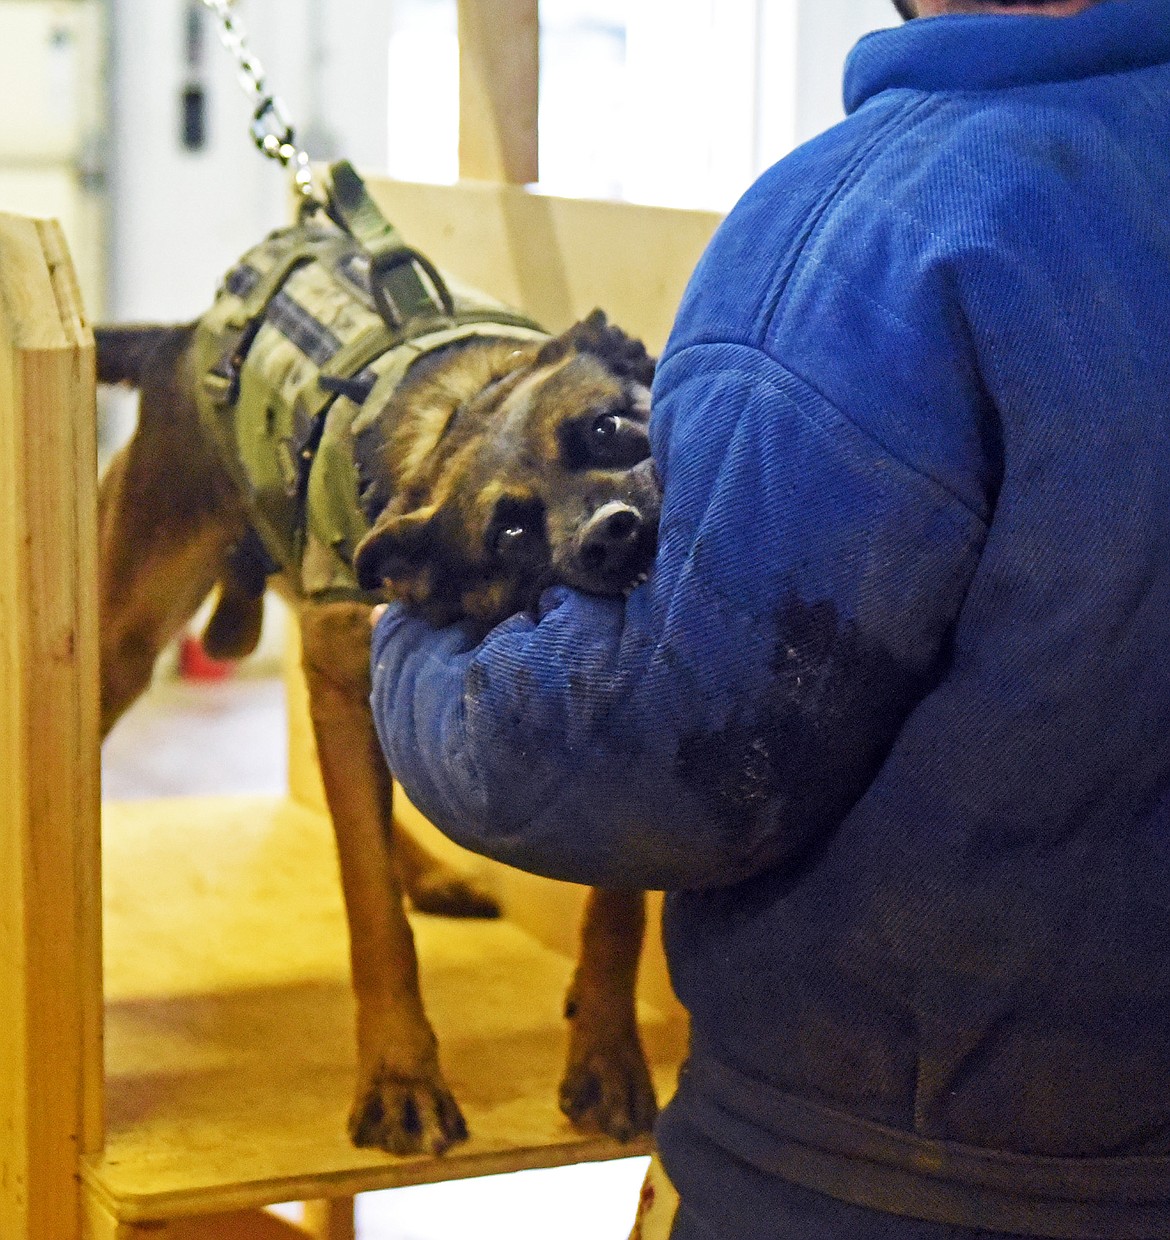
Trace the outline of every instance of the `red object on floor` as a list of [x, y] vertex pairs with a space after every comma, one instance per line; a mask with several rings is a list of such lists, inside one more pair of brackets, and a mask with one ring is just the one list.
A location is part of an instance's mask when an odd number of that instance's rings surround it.
[[236, 664], [232, 661], [221, 661], [208, 656], [198, 635], [189, 634], [182, 638], [179, 650], [179, 674], [183, 679], [197, 681], [218, 681], [230, 677], [234, 671]]

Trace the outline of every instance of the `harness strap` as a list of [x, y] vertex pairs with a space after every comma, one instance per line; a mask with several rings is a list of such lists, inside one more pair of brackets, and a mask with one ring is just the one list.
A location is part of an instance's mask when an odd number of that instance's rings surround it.
[[380, 323], [360, 333], [340, 349], [320, 370], [317, 381], [317, 391], [313, 393], [307, 387], [298, 398], [298, 416], [312, 420], [318, 417], [341, 391], [336, 381], [350, 380], [370, 363], [389, 351], [395, 343], [393, 335], [385, 324]]
[[262, 316], [272, 300], [297, 268], [314, 260], [315, 254], [310, 247], [298, 247], [261, 277], [242, 301], [237, 311], [228, 321], [228, 326], [240, 330], [245, 329], [252, 320]]
[[202, 376], [204, 390], [218, 406], [234, 405], [239, 395], [240, 375], [249, 350], [261, 326], [268, 307], [294, 272], [300, 267], [314, 260], [316, 253], [311, 247], [301, 246], [292, 251], [258, 280], [242, 300], [236, 312], [227, 320], [228, 342], [215, 365]]
[[375, 305], [391, 330], [400, 331], [412, 318], [423, 317], [453, 318], [455, 312], [454, 301], [441, 276], [430, 260], [406, 244], [404, 238], [386, 219], [374, 201], [363, 181], [348, 161], [339, 161], [331, 166], [330, 213], [370, 256], [370, 286]]

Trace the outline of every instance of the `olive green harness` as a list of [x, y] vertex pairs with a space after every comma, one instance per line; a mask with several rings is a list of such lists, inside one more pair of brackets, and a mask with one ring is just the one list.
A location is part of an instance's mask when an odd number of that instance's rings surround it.
[[318, 599], [368, 599], [353, 575], [353, 554], [369, 526], [360, 501], [361, 477], [356, 447], [412, 364], [423, 354], [478, 335], [544, 341], [549, 335], [523, 315], [440, 274], [389, 225], [348, 163], [333, 166], [329, 214], [277, 232], [246, 254], [226, 278], [211, 310], [198, 324], [195, 341], [200, 417], [247, 503], [260, 547], [240, 548], [258, 587], [266, 574], [281, 571], [300, 596]]

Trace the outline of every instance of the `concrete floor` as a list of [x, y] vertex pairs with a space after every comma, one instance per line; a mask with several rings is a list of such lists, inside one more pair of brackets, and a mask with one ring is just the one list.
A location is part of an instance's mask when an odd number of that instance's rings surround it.
[[279, 794], [288, 786], [283, 684], [277, 679], [265, 677], [238, 677], [216, 682], [194, 682], [162, 677], [116, 726], [103, 747], [103, 797], [120, 800], [189, 795]]
[[[240, 676], [217, 682], [188, 682], [163, 676], [112, 732], [103, 751], [103, 795], [114, 800], [190, 795], [278, 793], [286, 787], [287, 762], [283, 686], [276, 678]], [[633, 1159], [414, 1187], [363, 1195], [357, 1202], [359, 1240], [534, 1240], [627, 1240], [647, 1159]]]

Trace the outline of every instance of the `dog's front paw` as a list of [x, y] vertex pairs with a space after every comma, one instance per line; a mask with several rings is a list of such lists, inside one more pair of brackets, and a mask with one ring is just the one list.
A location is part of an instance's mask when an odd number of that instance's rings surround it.
[[580, 1129], [601, 1132], [624, 1142], [651, 1131], [658, 1107], [655, 1093], [642, 1048], [636, 1032], [614, 1043], [573, 1049], [559, 1090], [561, 1111]]
[[379, 1148], [391, 1153], [401, 1155], [422, 1153], [441, 1154], [453, 1144], [466, 1140], [468, 1133], [465, 1121], [453, 1096], [441, 1080], [416, 1079], [397, 1074], [383, 1067], [375, 1073], [369, 1084], [360, 1090], [349, 1121], [350, 1138], [356, 1146]]

